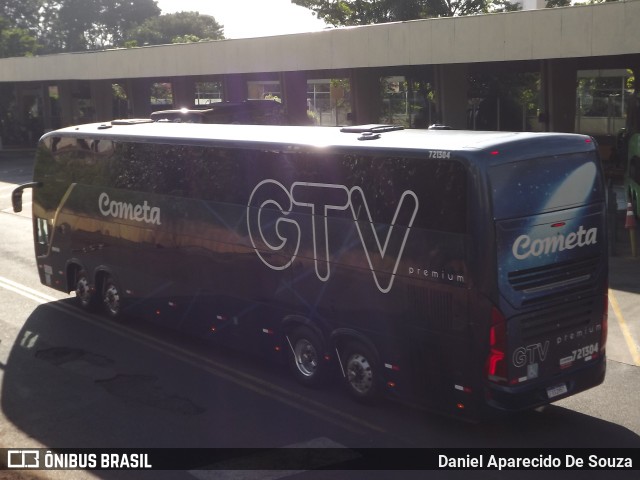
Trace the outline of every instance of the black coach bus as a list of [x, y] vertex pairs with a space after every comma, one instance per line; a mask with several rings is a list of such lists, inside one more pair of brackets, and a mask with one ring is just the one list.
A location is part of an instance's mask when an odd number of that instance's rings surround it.
[[22, 189], [33, 186], [33, 223], [37, 267], [43, 285], [74, 294], [83, 309], [103, 309], [109, 317], [147, 317], [176, 329], [288, 358], [293, 374], [304, 384], [319, 386], [331, 377], [342, 378], [350, 395], [365, 401], [387, 393], [418, 400], [443, 412], [473, 418], [540, 406], [600, 384], [604, 380], [607, 325], [607, 249], [605, 193], [595, 145], [588, 136], [561, 134], [405, 130], [387, 125], [336, 128], [186, 124], [118, 121], [67, 128], [46, 134], [39, 143], [33, 181], [14, 190], [14, 209], [20, 210]]

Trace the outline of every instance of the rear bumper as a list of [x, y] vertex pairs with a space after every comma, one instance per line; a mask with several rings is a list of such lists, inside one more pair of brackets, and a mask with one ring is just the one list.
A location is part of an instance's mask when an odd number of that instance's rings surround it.
[[[606, 371], [606, 355], [577, 370], [573, 370], [538, 382], [520, 386], [508, 387], [493, 385], [488, 385], [485, 389], [485, 397], [486, 403], [491, 409], [506, 412], [515, 412], [534, 408], [551, 403], [578, 393], [601, 384], [604, 380]], [[550, 399], [547, 394], [547, 389], [564, 384], [567, 388], [567, 392]]]

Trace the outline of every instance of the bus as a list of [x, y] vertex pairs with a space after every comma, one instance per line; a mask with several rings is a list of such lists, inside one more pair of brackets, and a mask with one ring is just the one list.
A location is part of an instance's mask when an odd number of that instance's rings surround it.
[[304, 385], [322, 388], [331, 380], [343, 382], [346, 392], [362, 403], [389, 396], [467, 419], [483, 419], [545, 405], [602, 383], [606, 367], [608, 269], [605, 188], [595, 142], [588, 136], [569, 134], [408, 130], [393, 126], [312, 127], [192, 124], [128, 120], [76, 126], [44, 134], [37, 149], [33, 181], [14, 190], [14, 210], [21, 210], [21, 191], [33, 187], [33, 231], [38, 274], [43, 285], [74, 295], [80, 309], [101, 310], [107, 317], [148, 321], [254, 354], [267, 355], [288, 363], [293, 376]]
[[633, 214], [638, 219], [640, 214], [640, 104], [636, 95], [632, 95], [628, 100], [627, 109], [627, 115], [625, 128], [618, 135], [618, 154], [624, 162], [624, 179], [625, 201], [631, 205]]
[[635, 133], [629, 136], [626, 148], [627, 155], [625, 159], [624, 182], [625, 199], [627, 203], [631, 205], [632, 211], [636, 218], [639, 218], [640, 208], [640, 133]]

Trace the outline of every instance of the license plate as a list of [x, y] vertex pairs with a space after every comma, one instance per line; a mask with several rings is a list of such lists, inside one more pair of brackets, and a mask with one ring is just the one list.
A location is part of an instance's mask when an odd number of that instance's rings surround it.
[[568, 392], [568, 390], [566, 384], [560, 384], [562, 385], [558, 385], [551, 387], [547, 388], [547, 394], [549, 399], [551, 399], [564, 394]]

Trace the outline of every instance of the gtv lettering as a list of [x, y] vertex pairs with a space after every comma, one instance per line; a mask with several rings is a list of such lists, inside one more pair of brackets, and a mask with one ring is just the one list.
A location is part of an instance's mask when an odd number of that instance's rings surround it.
[[543, 343], [545, 344], [539, 343], [523, 347], [516, 348], [513, 354], [513, 365], [517, 367], [522, 367], [528, 364], [534, 364], [539, 360], [540, 362], [544, 362], [547, 356], [549, 349], [549, 342], [548, 340]]
[[[325, 282], [329, 280], [331, 273], [329, 242], [329, 219], [335, 211], [350, 211], [376, 286], [384, 294], [391, 290], [410, 230], [418, 210], [418, 198], [412, 190], [406, 190], [401, 196], [385, 235], [378, 232], [363, 190], [358, 185], [350, 189], [343, 185], [315, 183], [294, 182], [289, 189], [276, 180], [266, 179], [256, 185], [250, 196], [247, 207], [247, 224], [250, 240], [257, 255], [266, 266], [274, 270], [283, 270], [291, 266], [298, 254], [303, 233], [300, 223], [293, 218], [293, 212], [309, 214], [311, 219], [311, 234], [315, 272], [318, 279]], [[392, 270], [382, 267], [392, 260]], [[397, 223], [402, 219], [402, 224]]]

